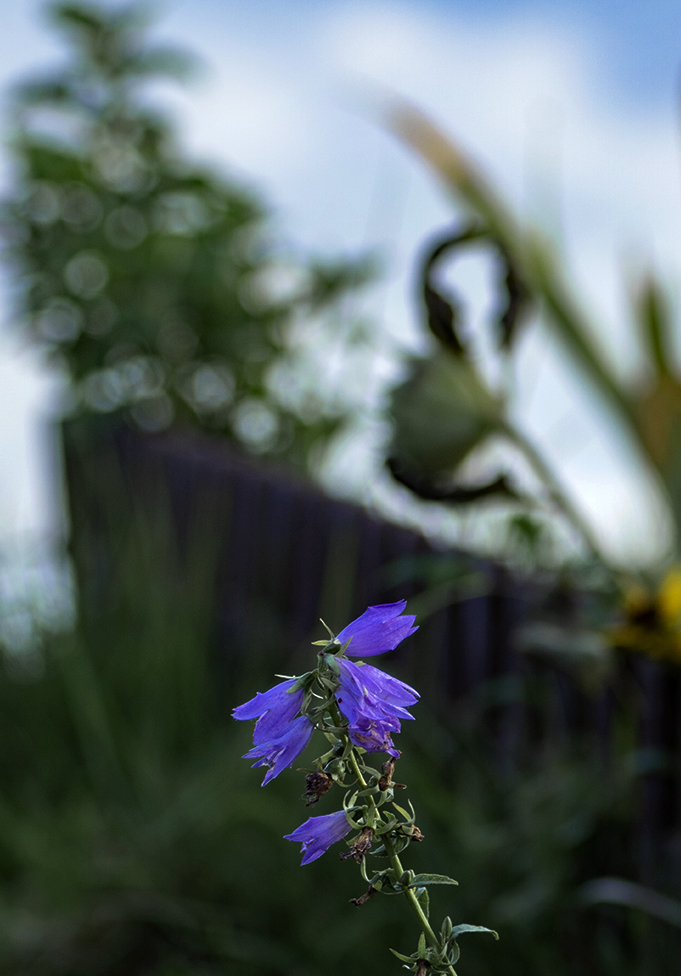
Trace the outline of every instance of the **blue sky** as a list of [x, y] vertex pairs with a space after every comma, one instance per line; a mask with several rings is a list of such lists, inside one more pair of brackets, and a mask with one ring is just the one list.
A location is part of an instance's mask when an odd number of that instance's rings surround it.
[[[644, 102], [669, 101], [681, 75], [681, 5], [671, 0], [562, 0], [555, 2], [549, 0], [394, 0], [385, 7], [421, 10], [447, 20], [464, 20], [482, 30], [490, 23], [495, 25], [520, 18], [551, 25], [556, 32], [568, 32], [591, 38], [605, 81], [617, 97], [629, 97]], [[247, 4], [236, 4], [228, 0], [194, 0], [192, 6], [198, 17], [212, 8], [226, 19], [260, 21], [265, 31], [279, 28], [294, 16], [303, 19], [308, 11], [325, 6], [325, 0], [254, 0]], [[164, 9], [171, 10], [174, 5], [169, 3]]]
[[564, 0], [555, 3], [541, 0], [424, 0], [418, 6], [429, 7], [445, 16], [459, 16], [481, 24], [521, 16], [554, 24], [556, 30], [567, 30], [591, 37], [603, 74], [603, 80], [616, 89], [619, 97], [626, 96], [642, 101], [669, 101], [671, 91], [677, 87], [681, 71], [681, 5], [671, 0]]
[[[452, 219], [452, 207], [429, 176], [373, 119], [367, 91], [396, 91], [425, 108], [481, 162], [520, 214], [560, 227], [571, 273], [622, 374], [633, 370], [638, 354], [626, 322], [627, 280], [652, 263], [675, 291], [681, 279], [681, 168], [677, 116], [681, 71], [681, 3], [589, 2], [386, 0], [176, 0], [167, 3], [157, 34], [196, 52], [209, 67], [188, 92], [165, 90], [158, 95], [176, 116], [183, 142], [194, 155], [259, 186], [277, 209], [280, 232], [303, 249], [351, 253], [375, 246], [385, 255], [386, 278], [369, 300], [365, 313], [376, 323], [376, 354], [370, 383], [361, 382], [369, 409], [396, 373], [391, 349], [396, 345], [415, 350], [423, 346], [412, 295], [413, 256], [424, 237]], [[557, 349], [538, 331], [529, 335], [518, 364], [518, 419], [547, 454], [614, 552], [658, 550], [666, 530], [655, 503], [655, 487], [641, 478], [624, 445], [614, 442], [605, 417], [595, 422], [590, 403]], [[53, 398], [51, 381], [12, 337], [8, 308], [0, 343], [0, 537], [44, 530], [56, 524], [43, 429]], [[41, 3], [28, 0], [0, 8], [0, 86], [48, 62], [58, 49], [38, 19]], [[329, 477], [365, 500], [389, 508], [399, 503], [366, 489], [382, 431], [369, 421], [351, 455], [339, 455]], [[475, 303], [482, 287], [473, 270], [468, 281]]]

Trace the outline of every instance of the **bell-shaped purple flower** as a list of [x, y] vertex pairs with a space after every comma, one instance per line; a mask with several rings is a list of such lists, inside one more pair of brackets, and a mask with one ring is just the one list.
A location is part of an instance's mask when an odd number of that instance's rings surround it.
[[406, 606], [406, 600], [390, 604], [371, 606], [358, 618], [349, 624], [335, 638], [342, 644], [352, 639], [345, 653], [351, 657], [363, 657], [377, 655], [396, 648], [399, 643], [418, 629], [414, 624], [415, 615], [401, 616]]
[[336, 698], [341, 712], [348, 722], [348, 733], [353, 743], [369, 752], [386, 752], [398, 758], [399, 754], [392, 741], [391, 733], [401, 731], [401, 721], [414, 719], [405, 707], [415, 704], [420, 696], [415, 690], [405, 683], [370, 665], [356, 663], [340, 658], [338, 662], [340, 674]]
[[258, 719], [253, 734], [254, 746], [243, 757], [257, 759], [253, 766], [268, 766], [262, 785], [266, 785], [284, 769], [290, 766], [308, 745], [314, 728], [308, 717], [299, 715], [304, 695], [303, 689], [292, 690], [296, 679], [289, 679], [262, 693], [258, 693], [254, 698], [233, 710], [233, 717], [239, 720]]
[[353, 828], [347, 819], [343, 810], [329, 815], [311, 817], [290, 835], [285, 835], [285, 839], [301, 843], [303, 855], [301, 865], [312, 862], [324, 854], [332, 845], [345, 837]]

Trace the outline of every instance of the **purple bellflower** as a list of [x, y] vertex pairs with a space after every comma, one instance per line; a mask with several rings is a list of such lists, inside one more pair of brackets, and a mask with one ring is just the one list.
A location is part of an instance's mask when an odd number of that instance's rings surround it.
[[258, 693], [253, 699], [234, 709], [233, 717], [239, 720], [258, 719], [253, 734], [254, 747], [243, 756], [256, 759], [254, 767], [266, 765], [268, 769], [262, 784], [264, 786], [295, 761], [309, 743], [313, 730], [313, 725], [307, 717], [299, 715], [304, 695], [302, 688], [291, 692], [296, 679], [289, 679], [278, 684], [264, 693]]
[[420, 696], [412, 687], [372, 666], [339, 659], [340, 677], [336, 697], [341, 712], [348, 721], [348, 733], [353, 744], [371, 752], [386, 752], [397, 758], [400, 754], [392, 742], [391, 732], [399, 732], [401, 728], [400, 720], [410, 720], [414, 718], [404, 707], [414, 705]]
[[342, 644], [352, 639], [345, 653], [350, 657], [363, 657], [377, 655], [396, 648], [399, 643], [418, 629], [414, 625], [415, 615], [400, 616], [406, 607], [406, 600], [390, 604], [371, 606], [359, 617], [348, 625], [335, 638]]
[[343, 810], [331, 814], [310, 818], [290, 835], [285, 835], [285, 839], [301, 843], [303, 855], [301, 865], [312, 862], [324, 854], [332, 845], [345, 837], [353, 828], [347, 819]]

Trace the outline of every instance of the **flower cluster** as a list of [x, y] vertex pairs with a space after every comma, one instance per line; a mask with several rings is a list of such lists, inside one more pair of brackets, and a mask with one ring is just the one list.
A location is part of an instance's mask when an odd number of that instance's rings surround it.
[[[413, 719], [403, 706], [415, 704], [419, 696], [417, 692], [404, 683], [369, 665], [358, 665], [342, 658], [338, 662], [340, 673], [336, 701], [348, 723], [348, 732], [353, 743], [369, 752], [385, 751], [396, 757], [400, 755], [393, 745], [391, 733], [400, 731], [400, 719]], [[256, 766], [266, 765], [268, 770], [263, 781], [264, 786], [296, 760], [309, 743], [314, 728], [310, 719], [300, 713], [304, 697], [303, 685], [296, 679], [288, 679], [233, 710], [233, 717], [240, 720], [258, 719], [254, 732], [254, 747], [243, 758], [257, 758]], [[369, 607], [365, 613], [343, 629], [331, 644], [354, 656], [373, 656], [395, 648], [403, 639], [416, 631], [414, 616], [402, 616], [407, 601]]]
[[[491, 931], [468, 925], [453, 927], [450, 919], [446, 919], [438, 936], [429, 924], [427, 884], [456, 884], [449, 876], [435, 874], [416, 874], [403, 868], [399, 856], [410, 843], [424, 839], [412, 813], [395, 804], [393, 774], [399, 753], [391, 737], [401, 730], [401, 721], [414, 719], [407, 709], [418, 702], [419, 694], [407, 684], [369, 664], [349, 658], [370, 657], [390, 651], [417, 630], [414, 616], [405, 615], [406, 601], [370, 607], [331, 640], [314, 642], [321, 646], [316, 669], [301, 676], [285, 680], [236, 708], [233, 713], [238, 720], [256, 720], [252, 747], [244, 757], [257, 760], [253, 765], [267, 767], [263, 786], [293, 764], [307, 746], [315, 729], [323, 733], [329, 749], [314, 761], [313, 769], [306, 774], [305, 803], [316, 803], [337, 784], [346, 789], [342, 810], [309, 819], [284, 838], [301, 844], [303, 866], [321, 857], [330, 847], [356, 832], [347, 842], [350, 849], [340, 856], [356, 860], [369, 889], [351, 902], [360, 907], [380, 891], [404, 895], [418, 919], [422, 932], [417, 951], [410, 956], [394, 953], [417, 974], [429, 973], [455, 976], [453, 965], [458, 957], [457, 936], [464, 931]], [[370, 875], [365, 864], [373, 853], [384, 854], [390, 864]], [[387, 753], [380, 771], [365, 763], [366, 753]]]

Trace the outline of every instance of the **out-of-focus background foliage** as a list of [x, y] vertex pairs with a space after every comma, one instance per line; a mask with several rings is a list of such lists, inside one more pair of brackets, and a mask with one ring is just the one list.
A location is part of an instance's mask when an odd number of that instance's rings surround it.
[[[64, 379], [62, 414], [70, 520], [71, 603], [41, 578], [0, 609], [0, 973], [48, 975], [373, 973], [393, 965], [386, 947], [402, 948], [405, 935], [398, 904], [378, 897], [358, 911], [347, 902], [359, 893], [356, 872], [332, 853], [304, 870], [282, 836], [305, 818], [300, 772], [282, 776], [265, 789], [243, 759], [249, 731], [229, 719], [230, 708], [270, 683], [271, 674], [304, 667], [319, 612], [337, 630], [376, 596], [409, 596], [423, 626], [408, 648], [388, 663], [424, 691], [416, 722], [402, 733], [400, 770], [427, 840], [414, 854], [414, 866], [451, 872], [461, 887], [433, 901], [456, 921], [493, 926], [502, 941], [466, 944], [460, 973], [577, 976], [671, 976], [678, 971], [681, 919], [678, 721], [681, 603], [677, 532], [643, 568], [604, 553], [599, 533], [516, 419], [513, 365], [528, 323], [550, 332], [622, 439], [631, 443], [671, 527], [679, 517], [679, 386], [672, 306], [653, 272], [638, 277], [631, 296], [641, 353], [631, 377], [622, 379], [594, 338], [554, 244], [519, 222], [488, 179], [418, 111], [393, 103], [380, 117], [456, 197], [449, 227], [435, 227], [414, 261], [423, 354], [401, 357], [401, 375], [385, 398], [381, 475], [405, 501], [406, 520], [479, 521], [487, 560], [336, 506], [308, 483], [363, 412], [353, 375], [362, 363], [381, 368], [360, 299], [378, 266], [365, 255], [307, 255], [289, 243], [252, 187], [196, 165], [155, 106], [152, 83], [190, 70], [188, 56], [156, 43], [140, 8], [60, 4], [51, 15], [66, 52], [61, 68], [21, 83], [10, 95], [12, 179], [2, 217], [16, 329]], [[494, 304], [486, 357], [478, 356], [464, 300], [439, 272], [472, 248], [492, 257]]]
[[257, 453], [286, 455], [290, 462], [304, 465], [317, 443], [329, 437], [343, 421], [347, 406], [335, 400], [303, 369], [295, 332], [311, 333], [307, 319], [336, 306], [346, 290], [362, 283], [369, 270], [358, 262], [300, 260], [278, 245], [266, 223], [266, 212], [253, 193], [190, 165], [181, 155], [164, 120], [144, 103], [145, 87], [161, 78], [190, 72], [191, 62], [176, 51], [143, 43], [144, 18], [140, 11], [122, 10], [107, 22], [78, 5], [60, 8], [54, 17], [71, 48], [64, 69], [20, 86], [14, 96], [13, 150], [20, 173], [16, 196], [6, 205], [5, 220], [26, 329], [67, 371], [75, 409], [99, 412], [127, 411], [140, 428], [153, 432], [177, 423], [219, 429]]

